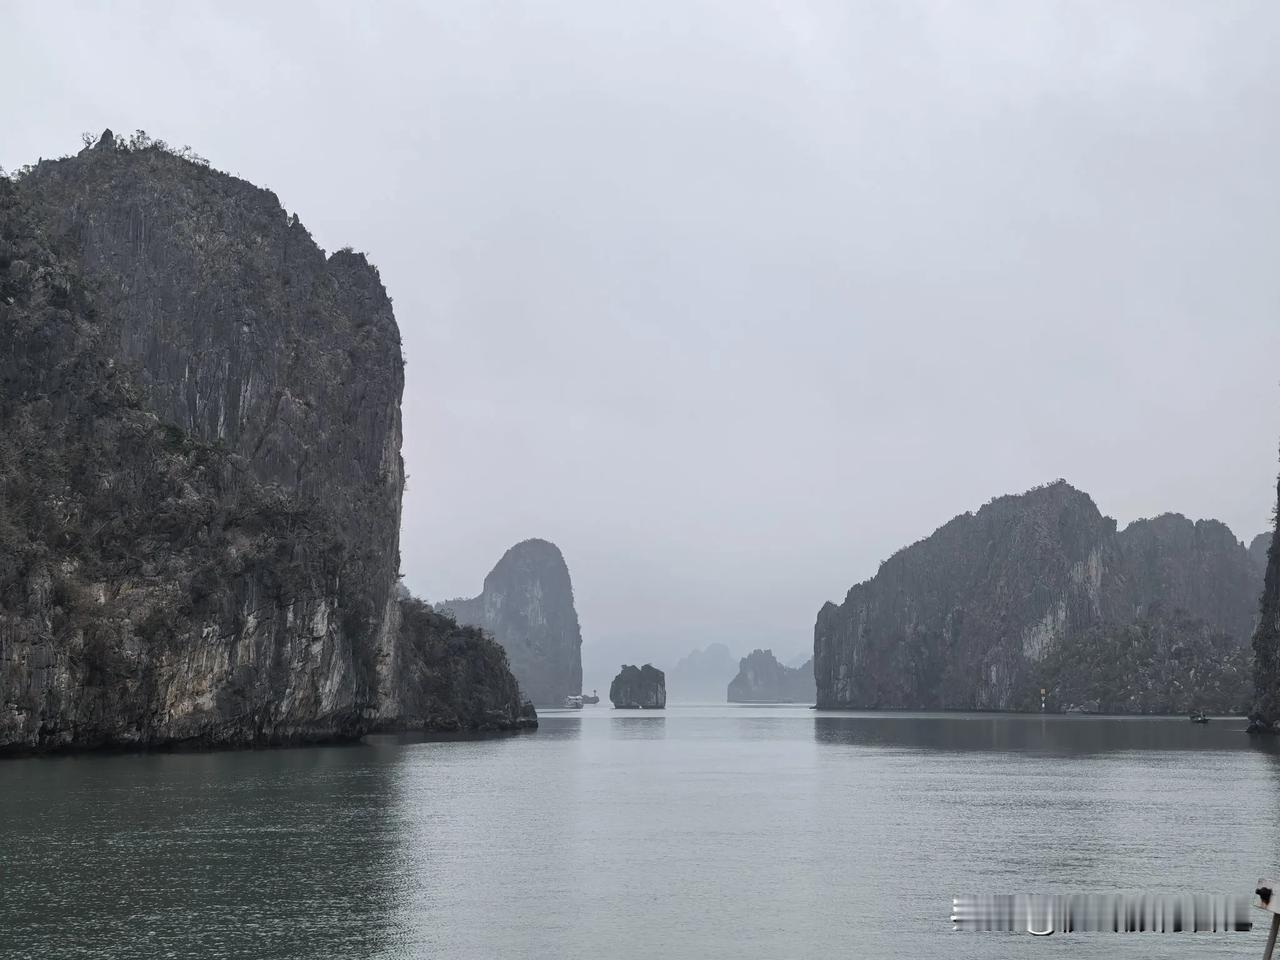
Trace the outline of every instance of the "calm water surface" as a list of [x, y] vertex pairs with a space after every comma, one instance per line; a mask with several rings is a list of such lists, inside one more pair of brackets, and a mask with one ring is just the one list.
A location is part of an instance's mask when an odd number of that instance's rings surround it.
[[822, 713], [795, 707], [674, 707], [663, 713], [623, 713], [600, 706], [544, 716], [537, 734], [445, 744], [381, 739], [360, 746], [246, 753], [93, 756], [0, 763], [0, 957], [529, 958], [736, 958], [1261, 957], [1264, 931], [1227, 935], [1083, 935], [1049, 938], [953, 933], [947, 920], [952, 894], [970, 892], [1172, 891], [1249, 892], [1256, 877], [1280, 870], [1280, 755], [1251, 745], [1239, 720], [1195, 726], [1185, 720]]

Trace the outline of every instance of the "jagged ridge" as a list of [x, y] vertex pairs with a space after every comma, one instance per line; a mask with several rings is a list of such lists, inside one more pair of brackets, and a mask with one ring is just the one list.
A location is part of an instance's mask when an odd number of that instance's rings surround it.
[[[1115, 521], [1102, 515], [1087, 495], [1060, 481], [1021, 495], [997, 498], [975, 513], [958, 516], [929, 537], [887, 559], [875, 577], [852, 588], [842, 605], [825, 604], [815, 624], [815, 669], [820, 707], [951, 709], [1039, 709], [1039, 689], [1060, 686], [1046, 673], [1045, 658], [1094, 629], [1113, 634], [1162, 610], [1177, 611], [1189, 651], [1217, 648], [1192, 640], [1208, 631], [1227, 633], [1239, 649], [1251, 631], [1262, 574], [1246, 549], [1221, 522], [1188, 520], [1174, 513], [1137, 522], [1117, 533]], [[1177, 698], [1161, 700], [1143, 685], [1156, 682], [1152, 677], [1114, 675], [1108, 702], [1166, 706]], [[1168, 616], [1155, 634], [1168, 636]], [[1233, 687], [1228, 706], [1239, 700]]]
[[812, 703], [815, 698], [815, 687], [812, 661], [808, 661], [798, 668], [790, 668], [780, 663], [770, 650], [757, 649], [740, 660], [738, 673], [727, 685], [727, 701], [732, 702], [791, 702]]

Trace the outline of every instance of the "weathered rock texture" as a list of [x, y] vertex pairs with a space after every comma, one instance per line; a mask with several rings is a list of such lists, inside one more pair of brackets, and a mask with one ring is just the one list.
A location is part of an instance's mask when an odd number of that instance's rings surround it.
[[[0, 752], [182, 743], [237, 746], [345, 738], [456, 711], [427, 705], [415, 678], [446, 667], [420, 658], [457, 632], [451, 624], [403, 624], [397, 589], [401, 471], [399, 402], [403, 379], [398, 330], [378, 274], [361, 255], [343, 251], [327, 258], [271, 193], [154, 146], [118, 144], [109, 136], [72, 159], [41, 163], [14, 182], [0, 178], [0, 585]], [[502, 665], [486, 656], [484, 710], [461, 713], [489, 724], [519, 725], [521, 704]], [[500, 724], [488, 706], [511, 693]]]
[[1152, 643], [1179, 650], [1179, 682], [1192, 699], [1225, 690], [1222, 701], [1198, 703], [1204, 709], [1229, 709], [1240, 697], [1232, 681], [1236, 652], [1248, 642], [1255, 620], [1263, 573], [1249, 551], [1219, 521], [1191, 521], [1174, 513], [1135, 522], [1120, 533], [1085, 494], [1060, 481], [1024, 494], [997, 498], [976, 512], [955, 518], [926, 539], [898, 552], [883, 564], [875, 577], [852, 588], [841, 605], [825, 604], [815, 626], [815, 672], [819, 707], [954, 709], [1039, 709], [1041, 687], [1049, 688], [1050, 707], [1084, 706], [1063, 700], [1081, 695], [1054, 670], [1087, 650], [1099, 657], [1087, 666], [1107, 679], [1108, 691], [1092, 696], [1112, 709], [1182, 709], [1183, 692], [1160, 701], [1158, 694], [1172, 679], [1122, 670], [1127, 655], [1105, 656], [1107, 646], [1133, 640], [1126, 628], [1135, 624]]
[[1258, 566], [1265, 569], [1269, 561], [1269, 552], [1274, 539], [1274, 531], [1267, 531], [1256, 536], [1249, 544], [1249, 553], [1251, 557]]
[[476, 627], [462, 626], [422, 601], [411, 599], [400, 603], [401, 635], [407, 647], [402, 658], [402, 673], [396, 686], [399, 692], [398, 713], [390, 727], [401, 729], [456, 730], [499, 730], [536, 725], [536, 712], [524, 698], [501, 646]]
[[558, 547], [543, 539], [529, 539], [510, 548], [484, 580], [482, 593], [475, 598], [450, 600], [437, 605], [437, 609], [450, 613], [461, 623], [476, 626], [491, 634], [506, 652], [513, 671], [525, 695], [536, 705], [560, 706], [566, 696], [582, 693], [581, 633], [568, 568]]
[[738, 673], [727, 686], [727, 700], [734, 702], [814, 703], [816, 692], [812, 662], [807, 662], [798, 668], [787, 667], [778, 662], [771, 650], [756, 650], [740, 660]]
[[1252, 643], [1254, 658], [1254, 705], [1250, 732], [1277, 732], [1280, 728], [1280, 483], [1278, 485], [1277, 527], [1268, 544], [1267, 563], [1261, 600], [1259, 621]]
[[1250, 648], [1239, 639], [1201, 620], [1156, 604], [1142, 617], [1129, 624], [1100, 624], [1062, 638], [1037, 666], [1035, 682], [1048, 691], [1046, 707], [1051, 710], [1077, 710], [1085, 712], [1182, 714], [1195, 710], [1236, 715], [1247, 713], [1253, 696]]
[[643, 667], [624, 665], [612, 682], [610, 688], [610, 700], [615, 708], [632, 709], [661, 709], [665, 707], [666, 699], [665, 677], [664, 672], [646, 663]]

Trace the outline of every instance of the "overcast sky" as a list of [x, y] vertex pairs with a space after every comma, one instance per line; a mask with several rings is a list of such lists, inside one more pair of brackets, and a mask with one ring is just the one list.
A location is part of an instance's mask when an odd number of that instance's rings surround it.
[[514, 541], [540, 535], [561, 545], [572, 572], [587, 647], [588, 687], [606, 682], [593, 665], [648, 659], [668, 667], [695, 645], [770, 646], [787, 657], [809, 646], [815, 613], [897, 549], [994, 496], [1065, 476], [1121, 522], [1170, 510], [1225, 520], [1242, 539], [1264, 530], [1273, 507], [1280, 419], [1280, 5], [1273, 2], [777, 2], [349, 3], [4, 3], [0, 159], [5, 168], [78, 150], [81, 131], [144, 129], [276, 192], [328, 251], [349, 244], [370, 254], [394, 300], [407, 356], [403, 569], [413, 590], [432, 599], [476, 593], [487, 570]]

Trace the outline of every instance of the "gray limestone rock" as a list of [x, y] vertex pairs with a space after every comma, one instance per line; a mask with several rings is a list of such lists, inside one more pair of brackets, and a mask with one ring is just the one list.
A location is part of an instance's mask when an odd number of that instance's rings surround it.
[[738, 673], [727, 686], [728, 702], [815, 703], [816, 690], [811, 660], [796, 668], [787, 667], [778, 662], [771, 650], [757, 650], [740, 660]]
[[[1267, 562], [1259, 613], [1259, 622], [1253, 637], [1252, 646], [1254, 657], [1254, 705], [1251, 717], [1251, 732], [1275, 733], [1280, 727], [1280, 525], [1268, 545]], [[1280, 523], [1280, 506], [1277, 506], [1277, 518]], [[1280, 483], [1277, 498], [1280, 504]]]
[[611, 684], [609, 696], [614, 707], [622, 709], [664, 709], [666, 702], [665, 674], [648, 663], [642, 667], [623, 665]]
[[560, 706], [566, 697], [582, 693], [581, 633], [568, 568], [558, 547], [547, 540], [529, 539], [510, 548], [485, 578], [482, 593], [475, 598], [451, 600], [438, 604], [437, 609], [455, 616], [459, 622], [484, 629], [505, 649], [513, 671], [525, 696], [537, 705]]
[[[1162, 610], [1230, 637], [1231, 649], [1243, 648], [1256, 620], [1263, 573], [1248, 551], [1221, 522], [1189, 520], [1174, 513], [1135, 522], [1121, 532], [1085, 494], [1060, 481], [1020, 495], [997, 498], [978, 510], [955, 518], [927, 538], [894, 554], [872, 579], [852, 587], [842, 604], [825, 604], [815, 623], [815, 672], [819, 707], [935, 709], [1039, 709], [1047, 658], [1095, 629], [1118, 637], [1117, 629], [1144, 621]], [[1217, 659], [1207, 667], [1226, 671], [1223, 689], [1231, 688], [1232, 668], [1207, 640], [1186, 647]], [[1155, 702], [1136, 688], [1109, 692], [1118, 702]], [[1080, 663], [1080, 670], [1112, 671], [1116, 663]], [[1162, 627], [1147, 634], [1163, 642], [1169, 631]], [[1186, 636], [1202, 636], [1201, 627], [1185, 627]]]
[[[370, 730], [429, 724], [434, 714], [418, 681], [427, 673], [453, 676], [456, 697], [473, 695], [516, 727], [522, 706], [506, 668], [486, 653], [482, 670], [465, 662], [478, 648], [452, 640], [450, 629], [408, 629], [396, 592], [402, 472], [400, 406], [403, 372], [398, 329], [376, 269], [349, 250], [326, 256], [271, 193], [155, 146], [126, 144], [108, 134], [75, 157], [40, 163], [16, 181], [0, 180], [0, 329], [7, 348], [0, 361], [0, 752], [183, 744], [239, 746], [352, 738]], [[498, 723], [492, 714], [453, 710], [463, 725]], [[467, 685], [480, 676], [495, 682], [482, 690]]]

